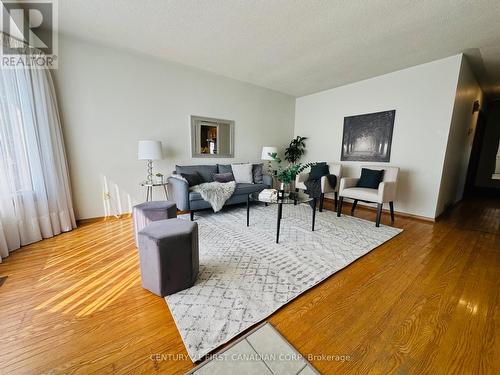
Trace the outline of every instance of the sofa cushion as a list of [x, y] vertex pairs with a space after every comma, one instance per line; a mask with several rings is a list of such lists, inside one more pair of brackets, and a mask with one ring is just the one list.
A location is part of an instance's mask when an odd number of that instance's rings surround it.
[[189, 199], [190, 201], [203, 200], [203, 199], [200, 194], [201, 193], [195, 192], [191, 192], [193, 191], [189, 192]]
[[254, 183], [259, 184], [263, 183], [263, 163], [258, 163], [260, 164], [253, 164], [252, 172], [253, 176], [253, 181]]
[[213, 177], [215, 182], [226, 183], [232, 181], [234, 181], [234, 177], [232, 173], [228, 172], [229, 173], [222, 173], [214, 174]]
[[218, 164], [218, 173], [233, 173], [231, 165], [226, 165]]
[[218, 169], [217, 165], [194, 165], [182, 166], [176, 165], [176, 173], [179, 174], [184, 173], [188, 174], [192, 174], [198, 172], [203, 180], [203, 182], [213, 182], [213, 174], [218, 173]]
[[[268, 186], [264, 184], [242, 183], [237, 183], [236, 188], [233, 194], [233, 196], [238, 195], [247, 195], [255, 192], [259, 192], [266, 188], [268, 188]], [[195, 192], [190, 192], [189, 195], [189, 200], [192, 201], [202, 200], [203, 199], [199, 193]]]
[[231, 166], [233, 171], [233, 175], [236, 182], [239, 183], [253, 183], [253, 176], [252, 171], [253, 167], [252, 164], [246, 163], [244, 164], [232, 164]]
[[198, 172], [193, 172], [195, 173], [183, 173], [179, 174], [188, 182], [189, 187], [190, 187], [201, 184], [203, 182], [202, 178]]
[[237, 183], [235, 191], [232, 195], [239, 195], [243, 194], [247, 195], [251, 193], [263, 191], [262, 190], [268, 187], [264, 184], [242, 183]]

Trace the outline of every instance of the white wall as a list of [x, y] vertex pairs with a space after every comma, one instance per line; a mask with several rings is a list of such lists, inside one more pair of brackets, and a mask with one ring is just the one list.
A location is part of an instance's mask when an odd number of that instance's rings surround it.
[[[458, 55], [436, 61], [300, 98], [296, 100], [295, 135], [308, 136], [306, 161], [340, 161], [344, 117], [354, 115], [396, 109], [390, 165], [401, 167], [398, 189], [398, 198], [394, 205], [397, 211], [431, 218], [435, 217], [444, 160], [462, 55]], [[350, 176], [359, 176], [360, 162], [344, 162], [344, 174]]]
[[467, 172], [477, 121], [478, 112], [472, 113], [473, 103], [478, 99], [482, 107], [483, 102], [482, 91], [472, 71], [466, 58], [463, 57], [460, 69], [452, 117], [443, 170], [440, 190], [436, 212], [436, 216], [439, 216], [448, 206], [452, 205], [462, 199], [466, 180]]
[[[127, 212], [130, 205], [144, 200], [144, 192], [138, 185], [145, 177], [145, 162], [137, 161], [137, 141], [141, 139], [160, 139], [165, 145], [166, 159], [155, 164], [155, 170], [169, 175], [175, 164], [227, 163], [241, 161], [259, 161], [261, 146], [268, 145], [285, 146], [293, 135], [295, 101], [293, 97], [177, 64], [156, 60], [150, 57], [88, 43], [68, 37], [61, 37], [59, 51], [59, 68], [54, 74], [58, 94], [72, 182], [77, 219], [104, 216], [103, 179], [107, 180], [112, 212]], [[190, 159], [190, 115], [195, 115], [235, 120], [235, 159]]]

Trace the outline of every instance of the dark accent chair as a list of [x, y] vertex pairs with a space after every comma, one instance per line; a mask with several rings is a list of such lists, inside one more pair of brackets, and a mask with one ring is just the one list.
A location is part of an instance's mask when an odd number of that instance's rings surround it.
[[[334, 201], [335, 209], [337, 209], [338, 194], [340, 182], [342, 171], [342, 165], [338, 163], [327, 163], [329, 167], [329, 173], [335, 175], [337, 178], [337, 182], [336, 186], [330, 186], [330, 185], [326, 176], [321, 177], [321, 193], [319, 211], [322, 212], [323, 210], [325, 194], [332, 193], [334, 194]], [[295, 185], [296, 189], [306, 190], [307, 188], [305, 184], [309, 177], [309, 172], [302, 172], [296, 176]]]
[[383, 203], [389, 203], [391, 219], [392, 224], [394, 221], [394, 201], [396, 197], [397, 180], [399, 171], [399, 168], [395, 167], [375, 166], [361, 166], [364, 168], [375, 170], [384, 170], [383, 180], [380, 183], [377, 189], [361, 187], [356, 186], [358, 182], [359, 178], [342, 178], [340, 182], [339, 201], [338, 205], [337, 216], [340, 217], [344, 198], [348, 198], [353, 200], [351, 212], [353, 216], [358, 201], [377, 204], [376, 227], [379, 227], [381, 218]]

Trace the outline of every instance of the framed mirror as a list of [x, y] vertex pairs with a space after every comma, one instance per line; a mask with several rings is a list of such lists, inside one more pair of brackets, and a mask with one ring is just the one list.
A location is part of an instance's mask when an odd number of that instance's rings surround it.
[[201, 158], [199, 157], [218, 158], [230, 158], [234, 157], [234, 121], [228, 120], [211, 118], [195, 116], [191, 116], [191, 139], [192, 157]]

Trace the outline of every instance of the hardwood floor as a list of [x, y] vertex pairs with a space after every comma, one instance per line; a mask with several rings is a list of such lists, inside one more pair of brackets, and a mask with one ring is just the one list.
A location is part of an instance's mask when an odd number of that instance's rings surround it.
[[[500, 202], [484, 199], [463, 202], [435, 224], [397, 216], [395, 225], [402, 228], [404, 232], [304, 294], [267, 319], [303, 356], [313, 355], [312, 364], [323, 374], [393, 373], [404, 374], [460, 374], [500, 373], [500, 303], [499, 299], [500, 261]], [[86, 223], [76, 230], [26, 247], [15, 252], [0, 265], [0, 276], [9, 276], [0, 290], [0, 374], [78, 373], [89, 374], [157, 373], [168, 374], [184, 373], [192, 367], [165, 301], [141, 288], [137, 252], [134, 244], [130, 219]], [[358, 207], [356, 216], [375, 220], [375, 212]], [[349, 356], [349, 360], [326, 360], [320, 355]], [[389, 216], [384, 214], [382, 223], [389, 223]], [[351, 212], [347, 205], [344, 213]]]

